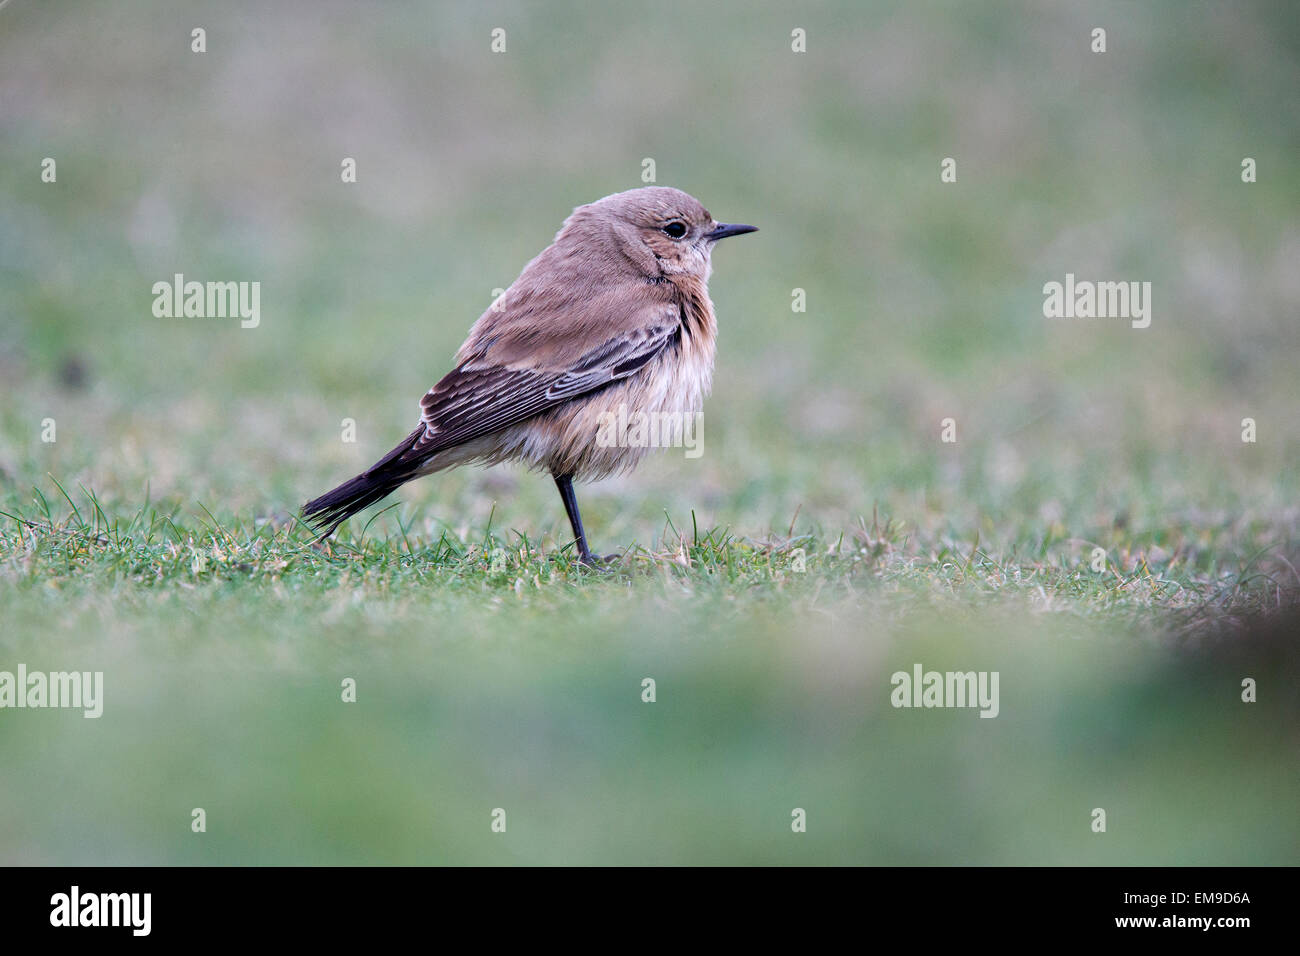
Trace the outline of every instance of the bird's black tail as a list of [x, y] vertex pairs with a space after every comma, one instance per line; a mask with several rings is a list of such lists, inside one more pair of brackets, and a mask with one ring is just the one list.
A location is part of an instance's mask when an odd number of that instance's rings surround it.
[[363, 473], [304, 505], [302, 513], [305, 520], [321, 533], [321, 538], [329, 537], [343, 521], [383, 498], [414, 477], [423, 463], [423, 458], [408, 455], [426, 432], [422, 424], [382, 459]]

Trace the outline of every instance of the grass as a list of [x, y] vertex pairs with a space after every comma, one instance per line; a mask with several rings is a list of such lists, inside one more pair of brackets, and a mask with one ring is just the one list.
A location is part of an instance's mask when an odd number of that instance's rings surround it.
[[[0, 15], [0, 382], [0, 668], [103, 670], [105, 714], [0, 710], [0, 863], [795, 863], [1294, 864], [1300, 855], [1296, 818], [1300, 530], [1297, 233], [1294, 13], [1264, 4], [1166, 3], [1086, 6], [830, 3], [799, 11], [810, 51], [787, 53], [792, 11], [783, 4], [437, 7], [376, 13], [359, 25], [343, 3], [239, 13], [203, 7], [210, 52], [187, 52], [198, 7], [9, 4]], [[664, 451], [627, 476], [577, 489], [594, 550], [623, 557], [603, 573], [579, 567], [550, 480], [508, 468], [458, 470], [416, 482], [317, 546], [296, 517], [300, 504], [375, 461], [413, 425], [416, 399], [444, 370], [469, 325], [580, 202], [639, 184], [644, 157], [722, 218], [762, 227], [718, 251], [711, 286], [722, 338], [699, 459]], [[1153, 325], [1043, 319], [1041, 288], [1065, 276], [1152, 281]], [[150, 287], [178, 271], [197, 279], [262, 282], [262, 325], [153, 317]], [[915, 666], [1001, 673], [1001, 714], [891, 707], [891, 675]], [[1097, 17], [1109, 25], [1110, 53], [1087, 50]], [[509, 30], [509, 54], [492, 56], [486, 38], [497, 24]], [[340, 157], [358, 159], [358, 183], [339, 182]], [[958, 183], [939, 183], [940, 159], [957, 158]], [[58, 158], [57, 184], [39, 181], [42, 157]], [[1245, 155], [1259, 159], [1259, 182], [1239, 181]], [[507, 834], [490, 832], [492, 809], [508, 811]], [[808, 810], [808, 832], [790, 832], [794, 807]], [[208, 832], [191, 832], [193, 808], [207, 810]]]
[[[1, 538], [8, 652], [31, 667], [103, 670], [106, 717], [14, 711], [6, 725], [10, 766], [39, 768], [39, 776], [6, 774], [3, 841], [12, 862], [323, 863], [1288, 863], [1296, 847], [1275, 809], [1300, 780], [1286, 753], [1297, 707], [1294, 620], [1261, 609], [1294, 607], [1294, 591], [1248, 562], [1227, 569], [1222, 556], [1253, 552], [1251, 530], [1228, 527], [1177, 542], [1156, 566], [1140, 553], [1098, 575], [1061, 556], [1074, 545], [1040, 540], [1018, 557], [990, 555], [974, 541], [925, 544], [889, 521], [871, 520], [832, 539], [812, 533], [758, 543], [717, 530], [673, 536], [679, 547], [636, 550], [609, 574], [576, 566], [567, 547], [537, 547], [518, 534], [356, 536], [317, 548], [301, 528], [153, 506], [116, 521], [86, 492], [10, 521]], [[889, 673], [924, 666], [1000, 672], [1003, 710], [993, 722], [966, 711], [905, 711], [888, 707]], [[1260, 704], [1238, 701], [1243, 675], [1261, 681]], [[809, 833], [790, 839], [791, 808], [809, 812]], [[1110, 815], [1109, 833], [1091, 834], [1089, 813], [1099, 805]], [[508, 840], [489, 833], [491, 810], [508, 811]], [[208, 832], [189, 832], [191, 808], [206, 810]], [[358, 703], [341, 704], [341, 681], [357, 681]], [[641, 701], [645, 677], [657, 681], [656, 703]], [[60, 820], [58, 828], [32, 830], [31, 820]], [[794, 546], [806, 551], [804, 571], [795, 570]]]
[[878, 513], [829, 539], [824, 533], [793, 534], [797, 514], [786, 534], [753, 541], [722, 528], [700, 529], [691, 513], [689, 532], [681, 533], [667, 514], [662, 535], [651, 548], [633, 544], [605, 567], [595, 571], [578, 564], [572, 543], [535, 545], [526, 533], [500, 534], [488, 526], [473, 540], [444, 529], [435, 540], [414, 532], [398, 517], [395, 536], [367, 537], [373, 523], [400, 503], [380, 509], [356, 533], [321, 542], [304, 524], [233, 518], [223, 523], [200, 503], [201, 515], [184, 516], [180, 505], [163, 510], [147, 505], [127, 518], [109, 517], [92, 491], [80, 488], [81, 506], [52, 478], [65, 509], [57, 509], [38, 491], [30, 515], [2, 513], [13, 525], [0, 531], [0, 552], [9, 580], [20, 589], [54, 586], [63, 594], [129, 586], [152, 591], [230, 586], [248, 594], [286, 586], [315, 597], [343, 587], [365, 596], [432, 589], [453, 599], [510, 589], [523, 606], [560, 600], [567, 594], [654, 580], [669, 597], [680, 588], [744, 594], [748, 600], [814, 600], [827, 587], [900, 602], [948, 601], [967, 609], [1011, 600], [1041, 610], [1074, 610], [1132, 624], [1147, 619], [1153, 609], [1183, 612], [1163, 623], [1218, 628], [1295, 605], [1299, 578], [1273, 528], [1263, 525], [1163, 529], [1138, 541], [1130, 534], [1112, 534], [1108, 551], [1094, 541], [1052, 537], [1058, 527], [992, 555], [980, 546], [978, 530], [970, 543], [916, 536]]
[[[50, 478], [51, 492], [6, 513], [0, 536], [7, 652], [30, 667], [104, 670], [108, 697], [102, 726], [73, 714], [12, 713], [4, 726], [12, 765], [32, 772], [5, 776], [6, 828], [0, 835], [13, 862], [320, 863], [1290, 863], [1297, 847], [1276, 809], [1298, 782], [1288, 736], [1297, 712], [1294, 578], [1285, 556], [1295, 544], [1266, 521], [1185, 521], [1073, 539], [1070, 514], [999, 542], [997, 533], [916, 530], [877, 513], [831, 535], [801, 514], [759, 540], [664, 515], [658, 534], [606, 574], [581, 568], [558, 534], [504, 531], [492, 512], [464, 534], [399, 501], [321, 546], [292, 518], [251, 518], [175, 498], [121, 515], [83, 486], [68, 491]], [[998, 670], [1005, 693], [998, 719], [887, 707], [890, 673], [925, 667]], [[810, 812], [807, 840], [784, 837], [793, 806]], [[489, 812], [507, 808], [510, 840], [493, 840]], [[1088, 829], [1094, 806], [1110, 813], [1111, 832], [1100, 838]], [[1259, 704], [1238, 701], [1245, 676], [1261, 682]], [[192, 807], [208, 812], [208, 833], [189, 832]], [[1106, 570], [1090, 570], [1094, 543], [1108, 547]], [[358, 703], [341, 703], [340, 683], [357, 680]], [[639, 697], [647, 676], [659, 686], [653, 706]]]

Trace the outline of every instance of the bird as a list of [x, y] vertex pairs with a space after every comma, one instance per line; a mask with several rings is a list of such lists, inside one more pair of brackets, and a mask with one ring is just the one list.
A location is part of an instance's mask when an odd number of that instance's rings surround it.
[[616, 193], [573, 209], [550, 245], [527, 264], [518, 277], [474, 323], [449, 372], [420, 399], [420, 421], [411, 433], [369, 469], [302, 506], [303, 519], [325, 540], [342, 522], [413, 479], [467, 463], [490, 465], [513, 460], [551, 475], [562, 499], [580, 563], [593, 568], [617, 556], [597, 560], [589, 547], [572, 482], [592, 481], [632, 469], [648, 451], [647, 442], [598, 440], [600, 428], [622, 412], [624, 422], [649, 415], [697, 415], [711, 389], [718, 327], [707, 288], [713, 248], [720, 239], [758, 231], [755, 226], [717, 222], [695, 197], [669, 186], [648, 186]]

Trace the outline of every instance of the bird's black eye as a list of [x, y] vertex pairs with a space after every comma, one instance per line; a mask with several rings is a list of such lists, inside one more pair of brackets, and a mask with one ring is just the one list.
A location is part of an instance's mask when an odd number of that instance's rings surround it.
[[680, 239], [686, 234], [687, 230], [686, 224], [679, 220], [675, 220], [666, 224], [663, 228], [663, 232], [671, 238], [676, 239]]

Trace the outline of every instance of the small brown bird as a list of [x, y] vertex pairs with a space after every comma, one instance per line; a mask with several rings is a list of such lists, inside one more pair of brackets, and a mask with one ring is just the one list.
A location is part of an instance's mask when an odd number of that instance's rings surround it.
[[327, 537], [345, 520], [414, 478], [467, 462], [496, 463], [515, 459], [551, 473], [562, 497], [582, 563], [594, 565], [571, 484], [631, 469], [646, 452], [647, 443], [597, 441], [602, 424], [623, 411], [623, 421], [651, 416], [695, 415], [711, 387], [717, 326], [706, 286], [716, 240], [757, 230], [754, 226], [718, 223], [694, 197], [673, 188], [647, 187], [614, 194], [574, 210], [553, 241], [477, 321], [456, 356], [455, 367], [422, 397], [420, 423], [402, 442], [367, 471], [303, 506], [304, 517]]

